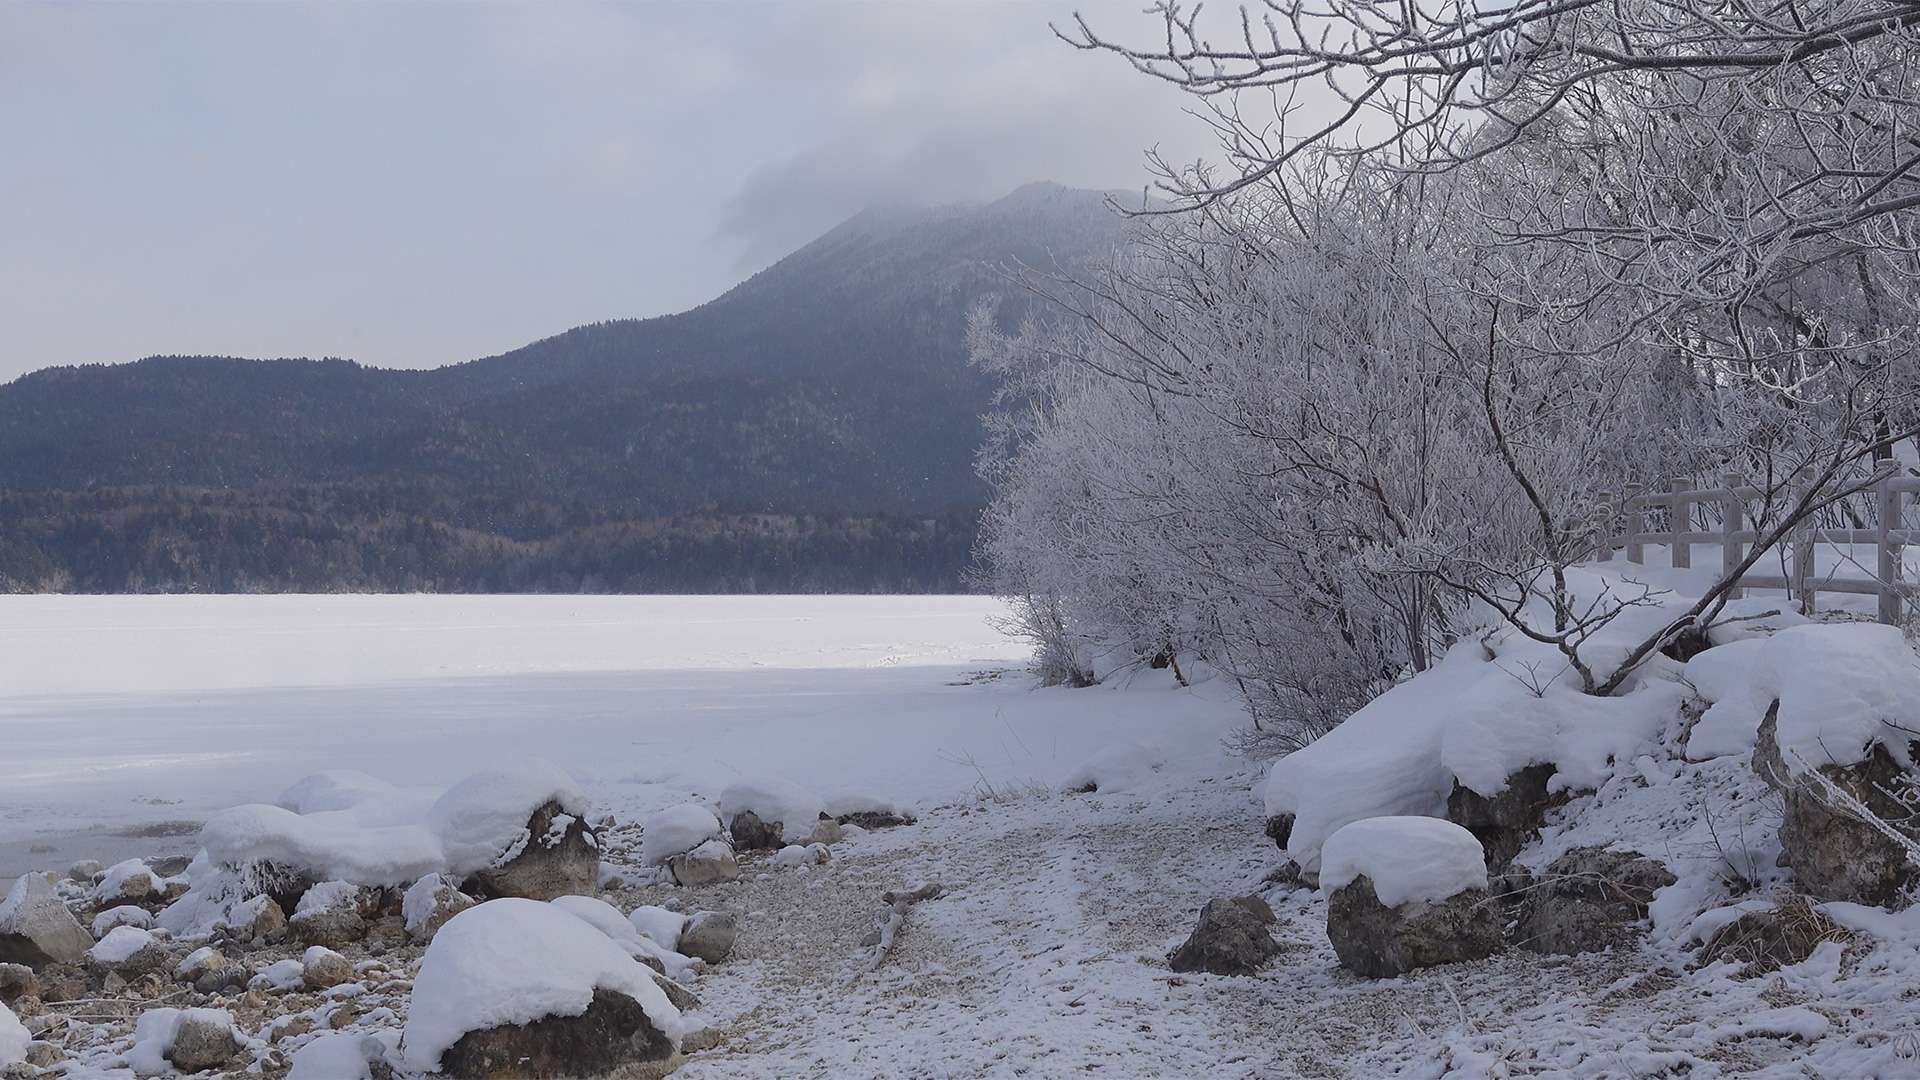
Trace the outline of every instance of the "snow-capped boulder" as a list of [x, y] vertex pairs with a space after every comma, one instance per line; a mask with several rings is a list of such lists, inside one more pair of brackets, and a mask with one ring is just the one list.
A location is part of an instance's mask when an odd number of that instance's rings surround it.
[[474, 774], [455, 784], [428, 810], [427, 825], [437, 834], [446, 852], [446, 870], [457, 878], [475, 877], [486, 895], [548, 900], [563, 894], [591, 895], [599, 881], [600, 856], [597, 837], [586, 821], [587, 801], [569, 776], [550, 762], [534, 760]]
[[1391, 977], [1422, 967], [1482, 958], [1502, 949], [1501, 916], [1488, 895], [1484, 851], [1473, 835], [1457, 825], [1437, 818], [1399, 816], [1367, 819], [1344, 826], [1328, 838], [1321, 852], [1320, 888], [1328, 894], [1327, 933], [1344, 967], [1368, 977]]
[[100, 974], [113, 973], [130, 980], [151, 971], [163, 969], [172, 962], [164, 943], [150, 931], [130, 926], [120, 926], [112, 930], [87, 952], [86, 957], [88, 967]]
[[1899, 908], [1907, 905], [1919, 878], [1902, 845], [1844, 803], [1852, 800], [1893, 829], [1920, 843], [1910, 812], [1897, 796], [1920, 776], [1883, 744], [1868, 745], [1860, 760], [1842, 764], [1830, 760], [1809, 768], [1802, 753], [1797, 762], [1787, 759], [1777, 735], [1783, 704], [1775, 702], [1758, 727], [1753, 769], [1782, 793], [1782, 820], [1778, 835], [1784, 860], [1805, 892], [1820, 899]]
[[1256, 897], [1211, 899], [1202, 909], [1195, 929], [1186, 941], [1167, 956], [1170, 968], [1177, 972], [1201, 971], [1221, 975], [1251, 975], [1281, 948], [1268, 931], [1268, 925], [1276, 921], [1270, 907]]
[[175, 966], [175, 977], [179, 981], [191, 984], [211, 973], [222, 970], [226, 965], [226, 957], [219, 950], [209, 946], [203, 946], [191, 952]]
[[69, 867], [64, 879], [83, 885], [92, 885], [105, 870], [105, 866], [97, 860], [88, 859], [75, 862]]
[[683, 913], [656, 906], [643, 906], [637, 908], [627, 916], [628, 920], [638, 933], [666, 949], [679, 951], [680, 938], [689, 918]]
[[406, 1066], [420, 1072], [440, 1071], [452, 1077], [525, 1076], [597, 1076], [633, 1063], [662, 1060], [674, 1054], [684, 1029], [680, 1015], [654, 981], [651, 973], [594, 926], [554, 905], [507, 897], [485, 903], [456, 915], [443, 926], [421, 961], [403, 1039]]
[[740, 871], [733, 849], [725, 840], [716, 839], [707, 841], [691, 851], [668, 859], [667, 866], [677, 884], [692, 887], [738, 879]]
[[825, 813], [824, 801], [808, 790], [790, 782], [764, 777], [739, 780], [723, 790], [720, 798], [721, 814], [737, 848], [741, 850], [777, 849], [785, 845], [811, 843]]
[[30, 873], [18, 878], [0, 904], [0, 961], [23, 964], [37, 971], [50, 963], [76, 961], [93, 946], [94, 938], [75, 918], [60, 897], [57, 887], [42, 874]]
[[404, 926], [410, 940], [416, 943], [428, 942], [449, 918], [475, 905], [476, 901], [462, 892], [442, 874], [430, 874], [422, 877], [404, 893], [402, 908]]
[[831, 852], [825, 844], [816, 842], [805, 845], [789, 845], [776, 852], [770, 861], [774, 866], [808, 866], [825, 864], [831, 861]]
[[642, 861], [649, 866], [663, 865], [672, 856], [683, 854], [710, 840], [724, 837], [720, 820], [707, 806], [696, 803], [687, 803], [667, 808], [647, 816], [643, 821], [642, 844]]
[[1571, 954], [1600, 951], [1632, 942], [1632, 925], [1646, 918], [1654, 893], [1678, 880], [1662, 863], [1635, 852], [1615, 852], [1592, 846], [1569, 850], [1529, 883], [1517, 918], [1513, 941], [1518, 947], [1540, 953]]
[[290, 1060], [286, 1080], [373, 1080], [375, 1062], [381, 1065], [381, 1075], [392, 1075], [386, 1045], [379, 1038], [355, 1033], [334, 1033], [319, 1036], [295, 1052]]

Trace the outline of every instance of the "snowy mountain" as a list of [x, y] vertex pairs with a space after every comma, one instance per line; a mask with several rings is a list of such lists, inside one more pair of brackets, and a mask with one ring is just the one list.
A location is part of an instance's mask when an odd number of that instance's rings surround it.
[[[1035, 302], [1005, 277], [1005, 266], [1069, 267], [1112, 245], [1125, 225], [1098, 194], [1036, 183], [987, 206], [877, 209], [864, 212], [710, 303], [682, 314], [583, 326], [501, 355], [427, 372], [371, 369], [343, 360], [153, 357], [135, 363], [44, 369], [0, 388], [0, 570], [18, 588], [57, 585], [96, 591], [162, 588], [504, 588], [833, 589], [956, 588], [984, 488], [971, 471], [991, 384], [964, 361], [963, 321], [976, 302], [998, 296], [1003, 319], [1016, 319]], [[674, 536], [670, 572], [656, 572], [660, 534]], [[700, 538], [721, 535], [724, 554]]]

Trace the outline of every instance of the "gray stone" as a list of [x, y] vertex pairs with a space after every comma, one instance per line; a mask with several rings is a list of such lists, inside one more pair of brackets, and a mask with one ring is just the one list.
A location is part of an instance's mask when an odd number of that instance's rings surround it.
[[93, 937], [75, 918], [45, 875], [35, 873], [21, 876], [0, 904], [0, 962], [23, 964], [37, 971], [52, 963], [67, 963], [79, 960], [93, 945]]
[[736, 851], [777, 850], [785, 845], [782, 838], [783, 822], [764, 822], [752, 811], [744, 811], [734, 816], [728, 827], [728, 831]]
[[239, 1052], [240, 1047], [234, 1036], [230, 1021], [222, 1022], [200, 1017], [189, 1011], [181, 1020], [175, 1034], [170, 1058], [175, 1068], [184, 1073], [192, 1073], [214, 1068], [226, 1064]]
[[37, 1040], [29, 1043], [26, 1051], [25, 1062], [38, 1068], [49, 1069], [65, 1060], [66, 1055], [62, 1048], [52, 1043], [42, 1040]]
[[1328, 902], [1328, 935], [1343, 966], [1360, 975], [1376, 978], [1394, 977], [1419, 968], [1484, 958], [1503, 949], [1499, 911], [1484, 889], [1468, 889], [1436, 904], [1416, 900], [1389, 909], [1378, 900], [1371, 879], [1362, 874], [1346, 886], [1334, 891]]
[[1267, 929], [1270, 919], [1264, 920], [1254, 910], [1231, 899], [1219, 898], [1209, 901], [1201, 910], [1196, 927], [1187, 940], [1167, 956], [1170, 968], [1177, 972], [1203, 971], [1219, 975], [1250, 975], [1281, 949]]
[[508, 1025], [466, 1033], [441, 1055], [441, 1072], [458, 1080], [492, 1080], [496, 1078], [548, 1078], [604, 1076], [620, 1068], [644, 1062], [664, 1061], [674, 1053], [674, 1043], [652, 1023], [639, 1003], [625, 994], [598, 988], [584, 1014], [569, 1017], [549, 1016], [526, 1024]]
[[684, 955], [697, 957], [710, 963], [721, 963], [729, 955], [737, 937], [736, 920], [732, 914], [716, 911], [702, 911], [694, 914], [687, 922], [681, 933], [676, 950]]
[[661, 973], [655, 973], [653, 980], [667, 996], [670, 1003], [678, 1010], [685, 1012], [701, 1008], [701, 1000], [691, 991]]
[[231, 989], [245, 989], [253, 974], [251, 967], [235, 964], [230, 964], [214, 971], [203, 974], [194, 981], [195, 991], [205, 994], [219, 993]]
[[716, 839], [707, 841], [691, 851], [668, 859], [667, 865], [677, 884], [691, 887], [739, 879], [740, 870], [732, 848], [724, 841]]
[[334, 948], [362, 940], [367, 936], [370, 924], [355, 911], [343, 908], [300, 914], [288, 923], [288, 928], [292, 937], [306, 945]]
[[85, 885], [92, 885], [97, 877], [105, 871], [105, 866], [97, 860], [83, 860], [73, 864], [66, 873], [66, 879]]
[[[1779, 835], [1782, 848], [1781, 864], [1790, 867], [1803, 890], [1817, 898], [1899, 909], [1908, 905], [1917, 876], [1902, 847], [1875, 826], [1833, 802], [1814, 778], [1794, 775], [1780, 754], [1776, 737], [1778, 701], [1770, 707], [1759, 729], [1753, 760], [1754, 770], [1783, 794], [1783, 815]], [[1822, 765], [1817, 772], [1900, 833], [1920, 841], [1911, 810], [1893, 796], [1914, 780], [1883, 747], [1875, 744], [1866, 760], [1853, 766]]]
[[836, 820], [822, 813], [821, 819], [810, 836], [802, 842], [803, 846], [816, 843], [823, 844], [832, 844], [841, 842], [844, 838], [842, 829]]
[[151, 859], [147, 860], [149, 867], [153, 873], [160, 877], [165, 878], [175, 877], [185, 873], [191, 863], [191, 856], [185, 855], [176, 855]]
[[229, 914], [229, 937], [242, 943], [265, 939], [270, 935], [287, 928], [288, 920], [281, 906], [269, 896], [260, 895], [235, 907]]
[[1596, 847], [1573, 848], [1526, 884], [1513, 935], [1514, 945], [1535, 952], [1570, 955], [1627, 945], [1635, 939], [1634, 926], [1647, 917], [1648, 907], [1656, 891], [1678, 880], [1662, 863], [1635, 852], [1614, 852]]
[[549, 801], [534, 811], [527, 828], [527, 839], [520, 851], [497, 866], [484, 869], [475, 874], [480, 892], [487, 897], [521, 897], [548, 902], [561, 895], [595, 895], [599, 881], [600, 853], [597, 837], [584, 818], [566, 814], [557, 802]]
[[1289, 813], [1283, 813], [1266, 819], [1264, 833], [1275, 842], [1277, 847], [1283, 852], [1287, 850], [1296, 815]]
[[1557, 768], [1550, 764], [1527, 766], [1508, 777], [1506, 787], [1493, 797], [1483, 796], [1456, 781], [1448, 801], [1448, 820], [1467, 829], [1481, 842], [1490, 876], [1497, 876], [1506, 870], [1514, 857], [1528, 841], [1537, 836], [1547, 810], [1566, 801], [1565, 794], [1549, 795], [1547, 787]]
[[836, 820], [842, 826], [850, 824], [870, 830], [896, 827], [912, 823], [912, 818], [884, 812], [867, 811], [840, 815]]
[[0, 1003], [10, 1006], [22, 996], [40, 997], [41, 985], [32, 968], [22, 964], [12, 963], [0, 963]]

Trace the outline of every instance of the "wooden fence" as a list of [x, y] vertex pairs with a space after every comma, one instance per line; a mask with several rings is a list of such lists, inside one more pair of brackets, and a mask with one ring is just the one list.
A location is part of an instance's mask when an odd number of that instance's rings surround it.
[[[1819, 592], [1877, 595], [1880, 622], [1899, 623], [1903, 604], [1915, 595], [1916, 585], [1903, 579], [1903, 548], [1920, 544], [1920, 529], [1905, 528], [1905, 505], [1920, 491], [1920, 477], [1895, 477], [1883, 480], [1862, 494], [1861, 502], [1871, 504], [1871, 514], [1861, 516], [1859, 507], [1843, 507], [1858, 525], [1871, 516], [1871, 527], [1828, 528], [1810, 520], [1795, 528], [1783, 543], [1784, 559], [1767, 555], [1743, 576], [1731, 596], [1737, 599], [1746, 588], [1784, 590], [1807, 615], [1813, 613]], [[1628, 491], [1604, 533], [1595, 557], [1606, 562], [1623, 550], [1628, 562], [1644, 564], [1647, 546], [1668, 547], [1673, 568], [1691, 568], [1694, 546], [1719, 547], [1724, 568], [1735, 566], [1759, 538], [1750, 510], [1767, 496], [1738, 474], [1727, 474], [1719, 488], [1694, 488], [1690, 479], [1673, 479], [1665, 492]], [[1860, 545], [1875, 549], [1871, 570], [1854, 557]], [[1818, 553], [1825, 551], [1834, 565], [1824, 574], [1817, 572]], [[1760, 573], [1784, 567], [1785, 573]]]

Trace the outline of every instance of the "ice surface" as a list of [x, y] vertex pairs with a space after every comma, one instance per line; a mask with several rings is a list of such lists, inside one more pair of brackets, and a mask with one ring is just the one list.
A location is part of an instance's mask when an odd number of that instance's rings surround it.
[[648, 815], [643, 822], [642, 843], [642, 860], [647, 865], [660, 865], [670, 857], [690, 851], [706, 841], [723, 835], [721, 823], [712, 810], [704, 804], [683, 803]]
[[1367, 819], [1344, 826], [1328, 838], [1322, 850], [1320, 882], [1323, 893], [1330, 893], [1364, 874], [1371, 880], [1378, 900], [1389, 908], [1412, 902], [1438, 902], [1467, 889], [1486, 889], [1488, 882], [1482, 845], [1470, 832], [1456, 824], [1436, 818], [1420, 816], [1392, 816]]
[[509, 897], [484, 903], [450, 918], [429, 947], [414, 982], [411, 1010], [404, 1030], [406, 1064], [420, 1071], [437, 1070], [442, 1053], [467, 1032], [510, 1024], [525, 1024], [545, 1016], [578, 1016], [588, 1008], [595, 988], [621, 992], [639, 1001], [651, 1021], [677, 1045], [684, 1028], [680, 1017], [646, 969], [594, 926], [553, 905]]
[[751, 812], [767, 823], [781, 822], [783, 840], [788, 844], [807, 839], [813, 833], [825, 808], [824, 801], [816, 794], [797, 784], [771, 777], [752, 777], [729, 784], [720, 795], [721, 817], [730, 824], [739, 813]]

